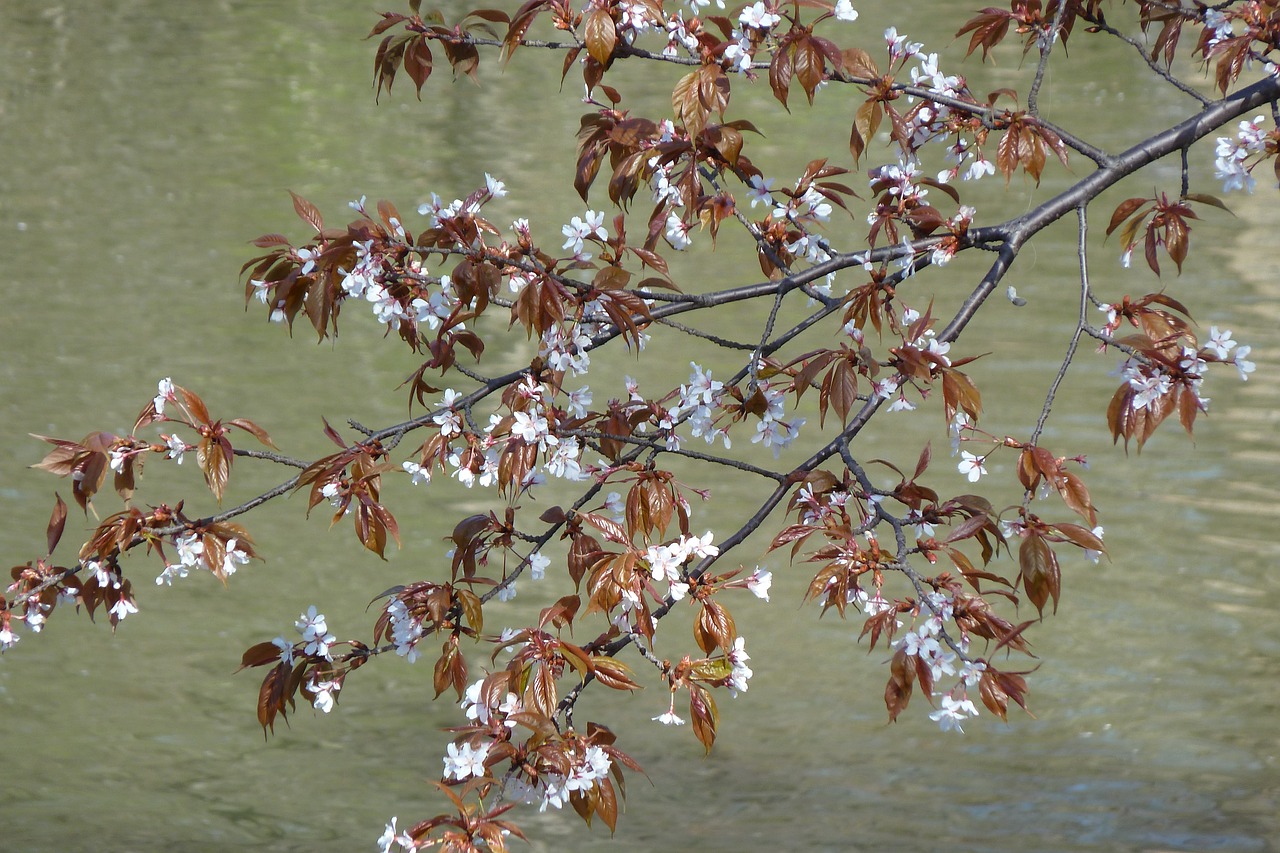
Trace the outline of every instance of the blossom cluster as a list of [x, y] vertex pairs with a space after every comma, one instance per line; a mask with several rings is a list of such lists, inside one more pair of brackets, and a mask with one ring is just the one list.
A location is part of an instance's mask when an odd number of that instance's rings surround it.
[[[186, 578], [192, 570], [206, 566], [205, 543], [201, 535], [192, 530], [173, 539], [178, 558], [177, 563], [166, 563], [162, 572], [156, 579], [156, 585], [172, 585], [174, 578]], [[226, 541], [220, 566], [221, 575], [224, 579], [236, 573], [238, 566], [248, 564], [251, 558], [250, 553], [243, 549], [238, 539], [232, 538]]]
[[[1275, 154], [1280, 147], [1280, 133], [1276, 130], [1267, 131], [1263, 129], [1264, 116], [1260, 115], [1251, 120], [1241, 120], [1235, 137], [1218, 137], [1216, 143], [1215, 178], [1223, 181], [1223, 192], [1244, 189], [1251, 194], [1258, 183], [1251, 173], [1252, 169], [1261, 158], [1253, 155]], [[1247, 164], [1251, 157], [1255, 159], [1252, 165]]]

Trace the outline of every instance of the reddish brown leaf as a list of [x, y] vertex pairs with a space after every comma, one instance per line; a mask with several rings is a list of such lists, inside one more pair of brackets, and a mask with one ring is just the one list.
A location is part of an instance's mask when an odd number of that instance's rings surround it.
[[227, 452], [223, 442], [205, 436], [197, 447], [197, 459], [199, 467], [203, 473], [208, 487], [216, 500], [220, 503], [228, 483], [232, 457]]
[[237, 671], [247, 668], [260, 666], [274, 662], [279, 662], [282, 649], [270, 641], [256, 644], [245, 651], [242, 657], [241, 664]]
[[241, 418], [237, 418], [226, 422], [230, 425], [235, 426], [250, 433], [264, 445], [277, 449], [266, 431], [248, 419]]
[[315, 231], [320, 234], [324, 229], [322, 215], [318, 209], [311, 203], [289, 190], [292, 198], [295, 211], [302, 220], [313, 227]]
[[914, 667], [910, 663], [904, 648], [899, 648], [895, 653], [891, 661], [891, 674], [886, 686], [885, 695], [885, 701], [890, 721], [894, 722], [902, 711], [907, 707], [911, 695], [915, 673]]
[[1105, 233], [1109, 236], [1123, 222], [1131, 216], [1150, 199], [1142, 198], [1130, 198], [1120, 203], [1113, 213], [1109, 224]]
[[46, 529], [48, 554], [52, 554], [61, 538], [64, 531], [67, 515], [67, 506], [55, 491], [55, 505]]
[[709, 754], [715, 740], [719, 721], [719, 715], [713, 698], [707, 689], [697, 684], [690, 684], [690, 710], [694, 732]]
[[211, 420], [209, 413], [202, 399], [193, 392], [181, 387], [176, 387], [176, 391], [180, 393], [186, 407], [198, 424], [209, 424]]
[[584, 38], [589, 54], [602, 66], [607, 67], [611, 58], [617, 42], [617, 35], [615, 23], [610, 12], [606, 8], [596, 7], [587, 15], [584, 31]]
[[1009, 697], [1000, 687], [995, 677], [994, 672], [989, 669], [982, 674], [979, 690], [983, 703], [989, 710], [1003, 721], [1007, 722], [1007, 712]]
[[1055, 612], [1057, 607], [1061, 582], [1059, 566], [1056, 556], [1042, 537], [1034, 535], [1029, 535], [1024, 538], [1019, 550], [1019, 559], [1023, 589], [1042, 617], [1045, 604], [1052, 598]]
[[417, 98], [421, 99], [421, 90], [433, 70], [433, 58], [426, 37], [420, 36], [409, 44], [403, 55], [403, 64], [405, 71], [414, 82]]

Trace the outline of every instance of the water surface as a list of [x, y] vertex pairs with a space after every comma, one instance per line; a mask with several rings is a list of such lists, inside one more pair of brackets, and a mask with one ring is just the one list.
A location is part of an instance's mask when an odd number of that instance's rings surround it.
[[[578, 717], [609, 720], [650, 776], [635, 778], [617, 839], [561, 813], [528, 819], [535, 849], [742, 849], [1269, 850], [1280, 833], [1277, 721], [1276, 436], [1277, 207], [1263, 195], [1231, 200], [1238, 216], [1197, 223], [1192, 261], [1166, 284], [1208, 324], [1227, 326], [1254, 349], [1259, 371], [1244, 385], [1220, 374], [1195, 442], [1167, 428], [1138, 457], [1111, 447], [1103, 418], [1114, 358], [1083, 355], [1064, 387], [1046, 442], [1086, 452], [1113, 559], [1098, 566], [1067, 556], [1062, 609], [1034, 637], [1044, 663], [1032, 680], [1034, 718], [975, 719], [963, 737], [941, 735], [918, 707], [888, 727], [883, 708], [884, 655], [854, 644], [859, 627], [800, 606], [805, 571], [770, 558], [777, 579], [772, 603], [735, 606], [756, 674], [749, 692], [725, 705], [721, 739], [708, 759], [689, 733], [650, 722], [665, 706], [659, 686], [631, 698], [588, 695]], [[432, 79], [421, 104], [401, 89], [373, 105], [368, 11], [312, 2], [179, 4], [123, 0], [103, 8], [14, 2], [0, 10], [8, 57], [0, 67], [0, 245], [7, 259], [0, 324], [0, 551], [15, 564], [35, 555], [58, 481], [26, 468], [44, 453], [29, 431], [76, 438], [95, 428], [125, 432], [163, 375], [200, 391], [217, 411], [258, 419], [293, 456], [326, 453], [319, 420], [395, 423], [406, 411], [396, 384], [417, 365], [362, 316], [350, 315], [337, 345], [286, 336], [243, 305], [236, 274], [256, 234], [295, 226], [286, 189], [305, 195], [340, 222], [350, 198], [391, 198], [407, 211], [435, 191], [448, 199], [469, 192], [491, 170], [512, 190], [494, 217], [528, 215], [547, 240], [582, 207], [565, 184], [581, 105], [574, 82], [560, 91], [547, 58], [522, 51], [503, 78], [486, 72], [483, 87]], [[245, 568], [225, 591], [207, 576], [155, 589], [155, 565], [131, 559], [141, 610], [117, 631], [63, 615], [0, 659], [4, 848], [18, 850], [369, 850], [387, 817], [433, 815], [440, 805], [423, 780], [437, 777], [453, 706], [430, 702], [430, 667], [388, 660], [354, 674], [335, 714], [301, 712], [266, 743], [253, 715], [257, 678], [233, 673], [244, 647], [290, 629], [296, 614], [315, 602], [341, 636], [366, 636], [365, 601], [388, 586], [441, 571], [448, 519], [480, 506], [478, 493], [392, 488], [407, 547], [382, 564], [292, 500], [248, 520], [268, 562]], [[1020, 260], [1011, 279], [1029, 306], [991, 305], [953, 352], [999, 352], [973, 366], [996, 432], [1024, 433], [1033, 421], [1070, 329], [1075, 290], [1074, 230], [1067, 225], [1045, 232]], [[1150, 86], [1150, 102], [1136, 103], [1141, 64], [1080, 41], [1071, 54], [1092, 83], [1055, 68], [1041, 102], [1055, 119], [1114, 149], [1140, 138], [1134, 115], [1173, 122], [1192, 109], [1188, 100]], [[800, 131], [779, 114], [765, 119], [751, 156], [787, 177], [811, 154], [844, 163], [850, 106], [824, 91], [815, 110], [794, 103]], [[1173, 167], [1154, 166], [1094, 209], [1093, 278], [1103, 299], [1157, 287], [1149, 273], [1121, 270], [1100, 235], [1112, 202], [1177, 182]], [[926, 440], [945, 447], [937, 413], [876, 423], [866, 453], [910, 465]], [[717, 255], [697, 254], [676, 270], [686, 289], [753, 280], [740, 248], [724, 240]], [[1046, 197], [1068, 179], [1054, 169], [1039, 189], [1016, 179], [1007, 194], [995, 181], [978, 197], [991, 222]], [[721, 479], [699, 519], [725, 536], [757, 487]], [[157, 502], [195, 494], [190, 471], [150, 465], [142, 499]], [[981, 267], [964, 257], [924, 286], [944, 305], [966, 294]], [[1025, 83], [1014, 53], [995, 66], [963, 65], [978, 92]], [[662, 105], [670, 72], [632, 69], [625, 93], [639, 105]], [[956, 25], [918, 3], [911, 34], [942, 50]], [[290, 475], [237, 463], [233, 502]], [[562, 592], [524, 584], [507, 617], [513, 625]], [[868, 12], [848, 38], [878, 52], [880, 23]], [[618, 353], [594, 381], [652, 371]], [[667, 338], [687, 357], [725, 365], [719, 355]], [[938, 488], [964, 490], [939, 453]], [[687, 629], [670, 624], [660, 636], [675, 655]], [[734, 91], [743, 115], [770, 96]], [[490, 368], [516, 366], [522, 352], [494, 352]], [[860, 231], [857, 221], [833, 226], [833, 239]], [[748, 564], [761, 558], [758, 542], [735, 557]]]

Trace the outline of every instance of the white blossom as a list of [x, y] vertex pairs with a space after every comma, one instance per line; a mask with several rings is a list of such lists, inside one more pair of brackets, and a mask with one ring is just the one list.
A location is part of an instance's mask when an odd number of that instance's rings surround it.
[[955, 700], [950, 694], [941, 697], [941, 708], [931, 713], [929, 718], [939, 723], [943, 731], [953, 730], [963, 733], [961, 723], [970, 717], [978, 715], [978, 711], [970, 699]]
[[313, 677], [307, 684], [307, 688], [314, 694], [313, 707], [327, 714], [332, 710], [335, 702], [335, 695], [341, 687], [341, 682], [334, 680], [317, 682]]
[[583, 218], [573, 217], [568, 225], [562, 226], [562, 233], [567, 239], [561, 248], [571, 249], [576, 256], [582, 254], [585, 239], [593, 236], [602, 240], [607, 239], [607, 233], [603, 227], [604, 213], [588, 210]]
[[237, 565], [243, 565], [249, 563], [251, 558], [248, 553], [237, 548], [238, 539], [232, 538], [226, 542], [226, 549], [223, 562], [222, 569], [224, 575], [229, 576], [235, 574]]
[[769, 10], [765, 3], [758, 1], [742, 10], [738, 19], [743, 26], [763, 30], [770, 29], [781, 21], [781, 17]]
[[157, 394], [153, 400], [154, 407], [157, 414], [163, 414], [166, 401], [176, 400], [175, 386], [173, 384], [171, 378], [167, 377], [158, 382], [158, 390]]
[[837, 0], [833, 13], [835, 18], [839, 20], [850, 22], [856, 21], [858, 17], [858, 13], [852, 6], [851, 0]]
[[1245, 358], [1251, 351], [1251, 346], [1237, 346], [1232, 363], [1236, 366], [1242, 380], [1247, 381], [1249, 373], [1253, 373], [1257, 366]]
[[772, 581], [772, 574], [769, 570], [758, 567], [747, 580], [747, 587], [755, 596], [765, 601], [769, 601], [769, 591]]
[[984, 475], [988, 473], [984, 465], [985, 457], [981, 457], [966, 451], [961, 451], [961, 460], [957, 467], [960, 473], [965, 474], [970, 482], [976, 482]]
[[528, 558], [531, 579], [536, 580], [543, 580], [546, 568], [550, 565], [550, 558], [545, 556], [539, 551], [533, 551]]
[[660, 722], [664, 725], [675, 725], [677, 726], [685, 724], [685, 720], [676, 715], [673, 708], [672, 709], [658, 716], [653, 717], [652, 720]]
[[490, 743], [485, 743], [478, 749], [474, 749], [470, 743], [463, 743], [460, 748], [457, 743], [450, 743], [447, 747], [447, 754], [444, 758], [444, 776], [448, 779], [455, 779], [460, 781], [472, 776], [479, 778], [485, 776], [487, 772], [484, 763], [490, 748]]
[[129, 615], [138, 612], [138, 608], [128, 598], [122, 597], [110, 608], [109, 614], [116, 618], [117, 621], [122, 621]]

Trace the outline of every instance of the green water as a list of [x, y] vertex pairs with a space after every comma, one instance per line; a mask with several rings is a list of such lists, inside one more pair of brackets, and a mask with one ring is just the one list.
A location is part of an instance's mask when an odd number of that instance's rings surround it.
[[[1205, 326], [1219, 324], [1253, 347], [1259, 370], [1246, 385], [1220, 373], [1194, 443], [1167, 427], [1138, 458], [1111, 448], [1103, 417], [1115, 359], [1084, 354], [1065, 385], [1046, 442], [1086, 453], [1113, 560], [1098, 567], [1068, 556], [1061, 611], [1033, 636], [1044, 664], [1032, 679], [1034, 718], [972, 720], [962, 738], [943, 734], [914, 706], [896, 726], [883, 722], [884, 655], [854, 644], [859, 627], [799, 606], [807, 577], [772, 555], [774, 601], [733, 606], [756, 672], [749, 692], [723, 704], [722, 736], [708, 759], [690, 733], [649, 721], [666, 707], [659, 684], [633, 697], [586, 696], [578, 718], [608, 720], [650, 777], [634, 777], [617, 839], [562, 813], [526, 818], [534, 849], [698, 849], [1269, 850], [1280, 835], [1280, 769], [1275, 724], [1280, 710], [1276, 474], [1277, 207], [1263, 192], [1198, 225], [1185, 274], [1165, 282]], [[501, 78], [487, 68], [483, 86], [432, 79], [420, 104], [405, 87], [373, 105], [369, 10], [335, 3], [110, 3], [0, 6], [0, 248], [8, 262], [0, 281], [0, 552], [11, 566], [38, 555], [54, 490], [68, 485], [29, 468], [44, 452], [27, 432], [77, 438], [95, 428], [125, 433], [164, 375], [200, 392], [217, 412], [258, 420], [288, 454], [306, 458], [328, 452], [319, 419], [384, 424], [402, 420], [406, 402], [394, 386], [417, 365], [367, 317], [348, 314], [337, 345], [287, 336], [243, 305], [237, 272], [257, 234], [295, 226], [287, 189], [310, 198], [338, 223], [353, 197], [392, 198], [407, 212], [435, 191], [448, 200], [481, 185], [486, 170], [506, 181], [511, 195], [490, 208], [496, 223], [525, 214], [548, 243], [583, 205], [562, 186], [571, 172], [580, 86], [556, 84], [556, 64], [525, 50]], [[340, 636], [368, 637], [367, 600], [388, 586], [441, 572], [450, 520], [480, 508], [480, 494], [442, 484], [414, 491], [389, 487], [406, 542], [384, 565], [293, 499], [246, 519], [267, 561], [244, 568], [225, 590], [205, 574], [163, 589], [150, 584], [159, 567], [141, 557], [127, 562], [142, 609], [116, 632], [63, 612], [0, 659], [0, 851], [368, 850], [391, 814], [411, 821], [441, 808], [425, 780], [437, 777], [455, 706], [430, 702], [430, 662], [379, 661], [352, 676], [333, 715], [302, 709], [266, 743], [253, 715], [257, 677], [232, 674], [245, 647], [283, 632], [313, 602]], [[1030, 305], [991, 304], [952, 353], [998, 352], [973, 366], [995, 432], [1026, 433], [1067, 340], [1075, 297], [1074, 229], [1069, 224], [1041, 234], [1010, 277]], [[1177, 121], [1193, 104], [1146, 83], [1139, 62], [1078, 40], [1069, 65], [1051, 72], [1041, 103], [1054, 119], [1115, 150], [1140, 138], [1142, 120]], [[792, 176], [811, 155], [844, 163], [850, 107], [824, 91], [815, 110], [793, 103], [801, 129], [772, 114], [748, 152], [773, 175]], [[1094, 208], [1093, 281], [1103, 299], [1155, 289], [1150, 274], [1119, 269], [1116, 244], [1100, 242], [1110, 202], [1176, 183], [1176, 167], [1154, 166]], [[621, 354], [596, 356], [595, 399], [621, 393], [620, 376], [681, 372], [691, 357], [726, 370], [723, 357], [674, 336], [657, 338], [679, 356], [647, 368]], [[939, 415], [877, 421], [863, 453], [910, 465], [926, 439], [944, 447]], [[674, 273], [687, 289], [753, 281], [740, 249], [724, 239], [718, 255], [693, 254]], [[1049, 195], [1067, 179], [1053, 166], [1042, 187], [992, 184], [979, 194], [979, 222], [1000, 220]], [[759, 486], [721, 479], [695, 523], [727, 535]], [[910, 3], [901, 29], [943, 50], [963, 14], [941, 4]], [[143, 482], [142, 501], [189, 499], [206, 512], [192, 469], [152, 464]], [[674, 71], [626, 68], [628, 104], [662, 105]], [[941, 306], [966, 294], [981, 267], [965, 257], [927, 281]], [[1026, 83], [1014, 53], [995, 67], [963, 64], [976, 92]], [[520, 598], [488, 619], [516, 625], [564, 590], [522, 583]], [[291, 474], [237, 463], [229, 502], [239, 501]], [[878, 52], [882, 24], [866, 11], [848, 39]], [[520, 348], [485, 354], [491, 372], [519, 365]], [[743, 116], [771, 103], [767, 93], [734, 92]], [[684, 648], [686, 628], [663, 625], [667, 655]], [[964, 490], [939, 453], [937, 487]], [[749, 565], [762, 557], [758, 543], [734, 556]], [[73, 513], [65, 549], [86, 525]], [[760, 322], [746, 307], [725, 324]]]

